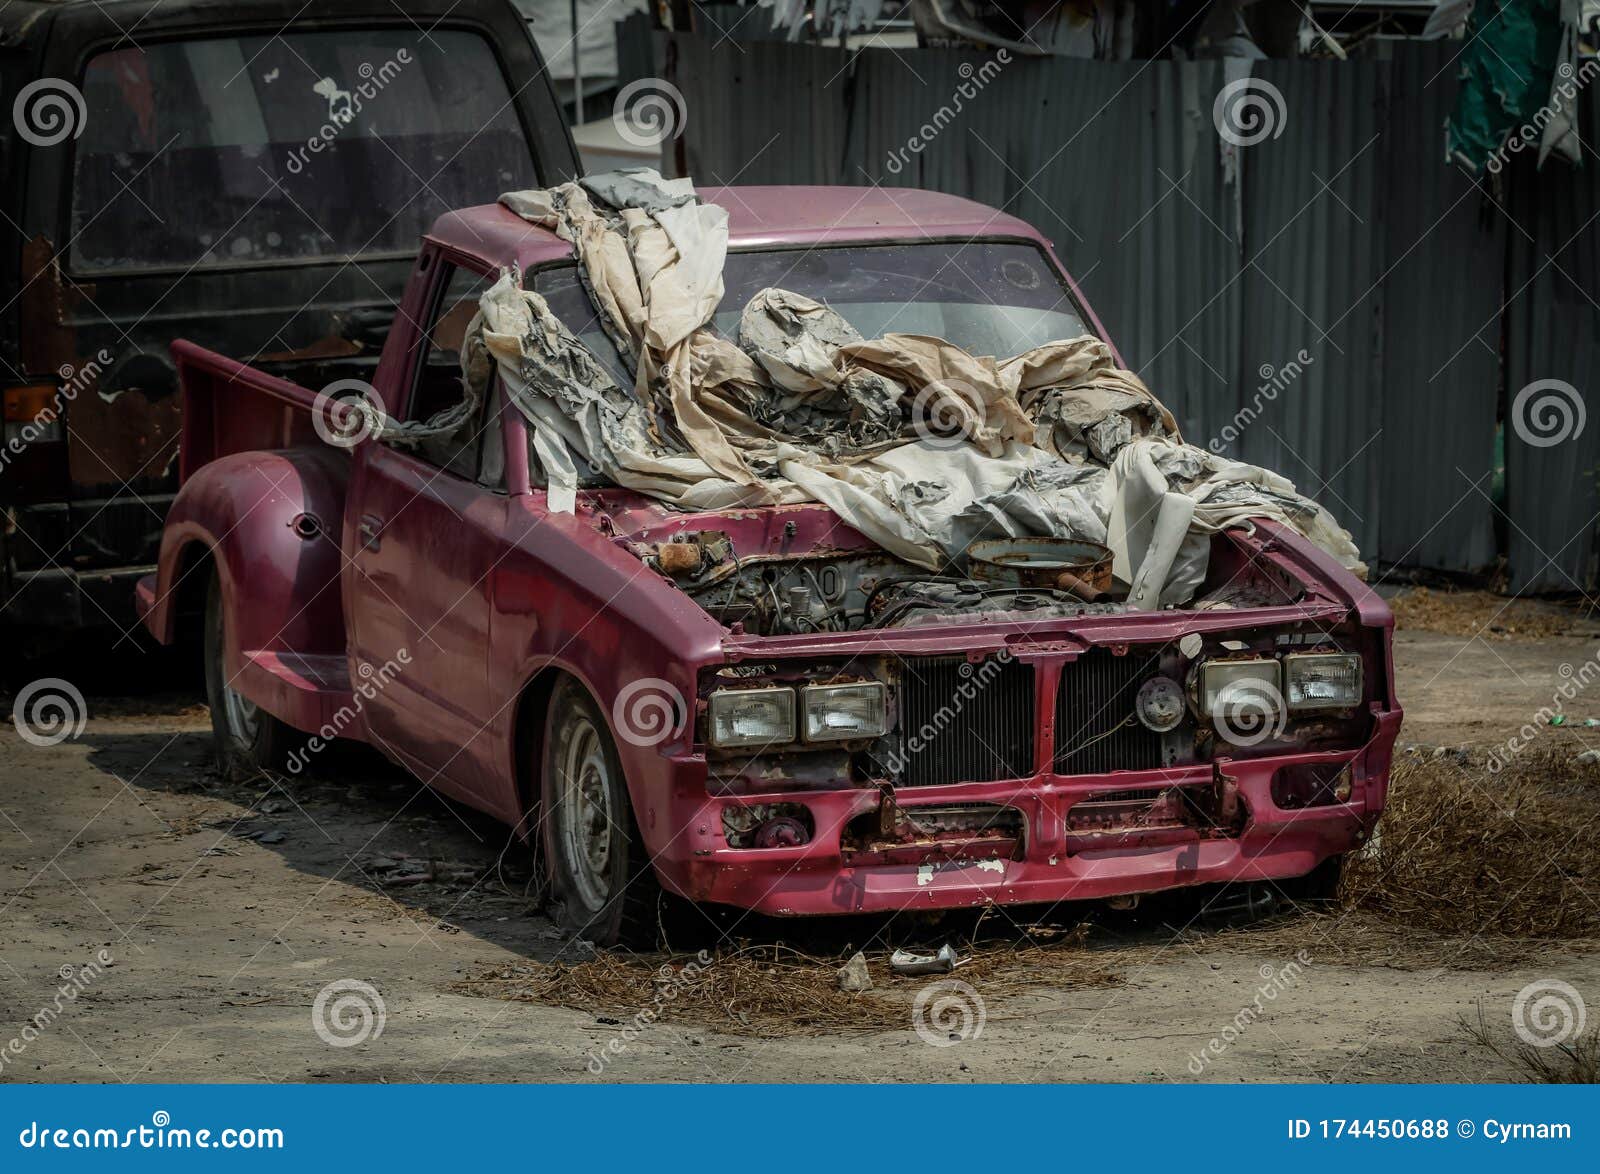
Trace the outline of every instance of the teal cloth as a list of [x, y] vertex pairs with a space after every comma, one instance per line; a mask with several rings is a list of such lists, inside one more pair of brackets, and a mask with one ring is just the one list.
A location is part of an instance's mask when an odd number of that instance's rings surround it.
[[[1477, 174], [1512, 133], [1520, 130], [1548, 100], [1561, 38], [1560, 0], [1477, 0], [1466, 29], [1466, 40], [1460, 56], [1460, 91], [1446, 127], [1448, 155]], [[1537, 133], [1524, 150], [1537, 147]]]

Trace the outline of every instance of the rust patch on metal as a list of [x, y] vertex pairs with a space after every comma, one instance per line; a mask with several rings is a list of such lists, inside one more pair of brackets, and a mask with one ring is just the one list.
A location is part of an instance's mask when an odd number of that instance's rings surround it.
[[[40, 234], [27, 242], [22, 248], [21, 267], [22, 292], [19, 298], [20, 333], [19, 346], [23, 369], [29, 375], [56, 377], [63, 365], [78, 367], [75, 332], [68, 322], [68, 311], [82, 296], [64, 281], [53, 243]], [[92, 298], [93, 286], [86, 290]]]
[[853, 818], [847, 825], [841, 837], [841, 853], [852, 864], [907, 864], [975, 862], [1021, 858], [1026, 826], [1020, 811], [994, 804], [966, 804], [920, 807], [901, 807], [894, 803], [892, 793], [885, 789], [878, 809]]
[[341, 336], [331, 335], [317, 340], [301, 348], [260, 354], [254, 360], [261, 363], [281, 363], [312, 360], [343, 359], [361, 354], [367, 349], [359, 342]]
[[67, 420], [69, 476], [77, 486], [112, 485], [137, 479], [162, 477], [177, 455], [181, 415], [180, 397], [168, 395], [153, 402], [138, 390], [127, 390], [108, 403], [90, 387], [72, 403]]

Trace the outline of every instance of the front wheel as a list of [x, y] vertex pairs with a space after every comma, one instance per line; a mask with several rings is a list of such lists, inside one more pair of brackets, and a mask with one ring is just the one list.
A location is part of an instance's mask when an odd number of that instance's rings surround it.
[[1283, 892], [1293, 900], [1306, 904], [1330, 904], [1338, 899], [1345, 871], [1347, 854], [1340, 854], [1328, 858], [1303, 877], [1282, 883]]
[[231, 686], [226, 666], [225, 610], [219, 574], [213, 569], [208, 591], [205, 622], [204, 651], [206, 687], [219, 769], [226, 779], [242, 780], [266, 770], [283, 770], [295, 750], [304, 744], [306, 736], [262, 709]]
[[602, 714], [582, 686], [569, 678], [556, 685], [547, 713], [541, 779], [543, 840], [555, 921], [568, 933], [600, 945], [653, 942], [659, 886], [637, 828], [616, 749]]

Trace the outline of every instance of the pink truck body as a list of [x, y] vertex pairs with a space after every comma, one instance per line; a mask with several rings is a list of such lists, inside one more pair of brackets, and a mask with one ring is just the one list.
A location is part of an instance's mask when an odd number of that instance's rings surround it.
[[[1214, 539], [1211, 577], [1248, 576], [1285, 586], [1283, 602], [1246, 608], [1093, 614], [1028, 623], [983, 618], [924, 627], [761, 636], [720, 623], [636, 553], [677, 533], [725, 531], [742, 555], [867, 550], [871, 544], [819, 504], [688, 514], [619, 488], [580, 491], [576, 513], [555, 514], [530, 479], [527, 428], [518, 411], [499, 403], [505, 467], [503, 491], [450, 476], [405, 451], [370, 439], [345, 452], [323, 443], [311, 424], [315, 393], [181, 341], [174, 346], [186, 402], [180, 489], [167, 520], [157, 573], [140, 583], [136, 603], [150, 633], [168, 643], [215, 567], [227, 615], [225, 669], [236, 690], [293, 728], [367, 741], [440, 792], [526, 831], [536, 822], [545, 702], [560, 674], [577, 680], [609, 719], [632, 682], [659, 681], [690, 702], [691, 719], [653, 745], [612, 732], [639, 831], [662, 886], [682, 897], [788, 916], [1111, 898], [1198, 884], [1292, 879], [1364, 844], [1383, 808], [1401, 710], [1394, 696], [1391, 611], [1371, 589], [1297, 534], [1267, 521]], [[714, 674], [736, 665], [803, 678], [808, 664], [872, 660], [893, 673], [923, 662], [981, 664], [1006, 658], [1010, 704], [1024, 705], [1032, 752], [1015, 776], [915, 785], [808, 769], [802, 752], [729, 768], [706, 746], [704, 709]], [[1215, 742], [1176, 761], [1058, 772], [1063, 715], [1090, 664], [1221, 641], [1268, 650], [1307, 640], [1312, 633], [1362, 657], [1366, 698], [1345, 720], [1290, 722], [1282, 737], [1247, 749]], [[702, 192], [731, 213], [730, 249], [993, 237], [1047, 245], [1030, 226], [973, 203], [929, 193], [817, 188], [743, 188]], [[373, 381], [385, 411], [403, 420], [442, 261], [489, 276], [511, 265], [528, 274], [573, 259], [568, 244], [495, 205], [445, 215], [425, 241]], [[728, 808], [806, 813], [805, 842], [734, 846]], [[1007, 822], [895, 837], [893, 814], [1004, 809]], [[1284, 782], [1306, 776], [1342, 779], [1337, 797], [1312, 800]], [[379, 673], [403, 649], [404, 671]]]

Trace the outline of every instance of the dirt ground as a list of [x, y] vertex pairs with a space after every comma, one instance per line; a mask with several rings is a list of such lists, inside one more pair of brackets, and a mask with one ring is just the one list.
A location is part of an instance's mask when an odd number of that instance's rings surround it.
[[[6, 721], [0, 735], [0, 1080], [82, 1081], [953, 1080], [1477, 1081], [1513, 1078], [1506, 1063], [1468, 1039], [1459, 1022], [1485, 1008], [1491, 1024], [1507, 1018], [1514, 995], [1532, 980], [1555, 978], [1600, 999], [1600, 951], [1539, 950], [1487, 971], [1469, 942], [1410, 968], [1353, 964], [1312, 917], [1260, 945], [1172, 932], [1199, 911], [1182, 903], [1156, 919], [1103, 925], [1082, 949], [1115, 953], [1116, 985], [1002, 983], [972, 974], [985, 1019], [975, 1037], [931, 1047], [913, 1028], [912, 996], [926, 980], [892, 980], [890, 995], [906, 1004], [903, 1027], [758, 1038], [724, 1016], [716, 1025], [670, 1020], [633, 1028], [635, 1009], [580, 1009], [493, 997], [469, 980], [529, 973], [573, 945], [562, 942], [525, 893], [528, 864], [502, 827], [439, 799], [360, 751], [326, 758], [315, 778], [232, 786], [210, 772], [208, 716], [189, 687], [110, 680], [87, 687], [89, 719], [81, 736], [45, 749], [24, 742]], [[1395, 650], [1406, 719], [1401, 743], [1433, 747], [1492, 746], [1528, 721], [1564, 680], [1562, 669], [1596, 655], [1594, 637], [1477, 638], [1415, 630], [1401, 632]], [[1568, 727], [1544, 735], [1599, 750], [1599, 692], [1568, 707]], [[318, 994], [340, 979], [370, 984], [325, 998], [321, 1022], [363, 1042], [334, 1047], [316, 1030]], [[890, 985], [879, 955], [873, 977]]]

